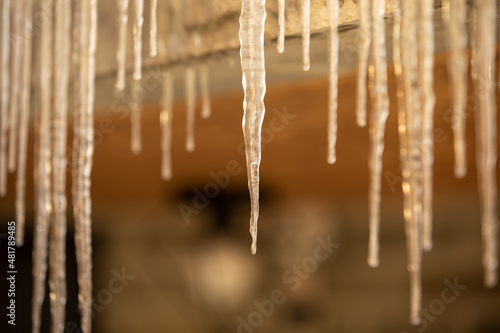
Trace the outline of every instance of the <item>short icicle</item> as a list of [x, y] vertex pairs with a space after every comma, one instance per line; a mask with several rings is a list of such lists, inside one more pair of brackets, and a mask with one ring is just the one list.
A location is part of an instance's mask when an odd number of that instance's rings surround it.
[[301, 4], [302, 6], [301, 10], [302, 16], [302, 67], [304, 71], [308, 71], [310, 68], [310, 5], [310, 0], [301, 0]]
[[359, 28], [358, 32], [359, 40], [358, 69], [356, 101], [356, 121], [358, 126], [362, 127], [366, 126], [367, 120], [366, 102], [367, 96], [367, 92], [366, 81], [371, 40], [371, 29], [372, 21], [370, 13], [371, 4], [371, 0], [358, 0], [359, 22]]
[[210, 118], [211, 114], [210, 87], [209, 82], [209, 69], [205, 60], [199, 66], [199, 75], [201, 95], [202, 102], [202, 106], [201, 117], [205, 119]]
[[150, 3], [150, 51], [149, 53], [150, 57], [156, 57], [157, 55], [157, 10], [158, 0], [151, 0]]
[[131, 94], [132, 94], [131, 105], [130, 104], [131, 110], [131, 150], [133, 154], [139, 154], [142, 150], [141, 127], [142, 108], [141, 93], [142, 88], [141, 85], [141, 80], [132, 79]]
[[284, 52], [285, 32], [285, 0], [278, 0], [278, 22], [279, 28], [277, 44], [277, 50], [280, 54]]
[[241, 46], [240, 51], [242, 74], [242, 83], [244, 91], [244, 99], [243, 103], [244, 115], [242, 123], [245, 143], [248, 183], [250, 193], [251, 205], [250, 231], [252, 238], [251, 253], [255, 254], [257, 250], [257, 224], [259, 212], [259, 169], [261, 158], [261, 134], [262, 124], [265, 112], [264, 98], [266, 90], [264, 47], [264, 28], [266, 16], [265, 4], [265, 0], [243, 0], [241, 9], [239, 37]]
[[328, 135], [328, 153], [327, 160], [329, 164], [334, 164], [336, 160], [337, 123], [338, 91], [338, 53], [339, 49], [338, 28], [338, 15], [339, 7], [338, 0], [329, 0], [328, 4], [329, 8], [329, 23], [330, 27], [329, 34], [329, 112]]
[[6, 196], [7, 190], [7, 173], [8, 167], [7, 162], [8, 158], [7, 149], [9, 122], [9, 99], [10, 95], [9, 91], [10, 81], [9, 68], [10, 50], [10, 0], [4, 0], [2, 4], [1, 41], [1, 54], [0, 71], [2, 74], [0, 84], [0, 143], [0, 197]]
[[163, 180], [170, 180], [172, 177], [172, 160], [171, 156], [172, 140], [172, 122], [173, 112], [174, 90], [174, 74], [169, 70], [163, 74], [163, 88], [161, 102], [160, 122], [161, 126], [161, 143], [162, 157], [161, 172]]
[[144, 0], [134, 0], [134, 19], [133, 32], [134, 54], [134, 64], [133, 79], [138, 80], [142, 79], [142, 37], [144, 17]]
[[195, 128], [196, 106], [196, 71], [194, 66], [190, 64], [186, 67], [185, 78], [185, 87], [186, 109], [186, 151], [191, 152], [195, 151]]
[[129, 0], [118, 0], [118, 43], [116, 56], [118, 65], [117, 68], [117, 80], [115, 85], [116, 91], [124, 91], [126, 84], [126, 69], [127, 47], [127, 36], [128, 16]]

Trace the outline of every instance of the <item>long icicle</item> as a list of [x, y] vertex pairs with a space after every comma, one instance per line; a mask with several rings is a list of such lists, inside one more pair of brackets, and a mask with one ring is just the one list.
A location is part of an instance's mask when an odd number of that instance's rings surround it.
[[389, 102], [387, 88], [387, 67], [385, 45], [385, 27], [383, 16], [385, 9], [385, 0], [375, 0], [371, 1], [372, 31], [373, 38], [371, 46], [373, 57], [373, 61], [370, 65], [370, 74], [372, 82], [370, 89], [370, 93], [372, 102], [372, 107], [370, 123], [370, 140], [371, 144], [369, 161], [370, 177], [369, 201], [370, 205], [370, 216], [369, 224], [370, 228], [369, 245], [369, 251], [367, 261], [371, 267], [377, 267], [379, 264], [379, 236], [380, 214], [382, 170], [382, 162], [384, 147], [384, 136], [386, 120], [389, 113]]
[[142, 36], [144, 17], [143, 13], [144, 9], [144, 0], [134, 0], [134, 10], [135, 10], [133, 31], [134, 45], [134, 65], [133, 78], [136, 80], [140, 80], [142, 77]]
[[141, 128], [142, 100], [141, 102], [141, 81], [133, 79], [131, 89], [132, 96], [131, 101], [131, 149], [132, 153], [136, 154], [140, 153], [142, 149]]
[[371, 28], [372, 22], [370, 11], [371, 0], [358, 0], [359, 22], [359, 28], [358, 32], [359, 40], [358, 69], [356, 100], [356, 121], [358, 126], [362, 127], [366, 126], [367, 120], [366, 102], [367, 96], [367, 92], [366, 81], [370, 47], [371, 41]]
[[172, 177], [172, 161], [171, 157], [172, 137], [172, 120], [173, 112], [174, 90], [174, 74], [169, 70], [163, 74], [163, 90], [161, 100], [161, 110], [160, 114], [161, 134], [162, 164], [161, 169], [162, 178], [169, 181]]
[[203, 61], [199, 66], [199, 75], [202, 105], [201, 117], [205, 119], [210, 118], [211, 114], [210, 87], [209, 82], [209, 70], [206, 61]]
[[278, 0], [278, 22], [279, 28], [277, 44], [277, 50], [280, 54], [284, 52], [285, 32], [285, 0]]
[[11, 88], [9, 120], [9, 125], [8, 168], [9, 172], [13, 172], [16, 170], [17, 158], [17, 142], [19, 118], [20, 86], [23, 49], [24, 44], [22, 39], [23, 19], [23, 2], [18, 0], [13, 3], [13, 20], [12, 43], [11, 74]]
[[154, 58], [157, 54], [157, 6], [158, 0], [151, 0], [150, 5], [150, 50], [149, 55]]
[[480, 198], [483, 247], [484, 285], [489, 288], [495, 287], [498, 281], [498, 257], [497, 253], [498, 247], [497, 239], [498, 235], [497, 194], [496, 164], [497, 160], [497, 123], [494, 79], [495, 75], [495, 55], [496, 51], [495, 26], [496, 0], [491, 0], [475, 1], [475, 7], [477, 11], [475, 32], [478, 33], [475, 37], [477, 43], [475, 52], [477, 59], [476, 95], [479, 99], [479, 109], [476, 113], [476, 131], [477, 153], [476, 157], [478, 174], [478, 181]]
[[118, 64], [117, 75], [117, 80], [115, 85], [116, 91], [124, 91], [126, 84], [126, 69], [127, 47], [127, 38], [128, 16], [129, 0], [118, 0], [118, 42], [117, 53], [116, 55]]
[[329, 164], [334, 164], [336, 160], [337, 123], [338, 91], [338, 53], [339, 49], [338, 28], [338, 17], [339, 7], [338, 0], [329, 0], [328, 4], [329, 8], [329, 23], [330, 27], [329, 32], [329, 108], [328, 143], [328, 153], [327, 160]]
[[4, 0], [2, 8], [1, 53], [0, 73], [2, 73], [1, 77], [0, 96], [0, 121], [1, 119], [0, 128], [0, 197], [6, 196], [7, 190], [7, 143], [9, 123], [9, 87], [10, 83], [9, 81], [10, 75], [9, 75], [10, 39], [10, 0]]
[[302, 16], [302, 67], [304, 71], [308, 71], [310, 68], [310, 0], [301, 0], [301, 4], [302, 6], [301, 10]]
[[423, 179], [422, 184], [422, 247], [424, 251], [430, 251], [432, 248], [432, 217], [433, 207], [432, 203], [433, 193], [433, 175], [434, 153], [434, 115], [435, 97], [433, 83], [434, 55], [434, 32], [433, 21], [434, 0], [420, 0], [420, 6], [418, 24], [418, 42], [419, 48], [418, 52], [419, 70], [419, 88], [421, 93], [422, 127], [422, 139], [421, 143], [422, 165], [422, 175]]
[[408, 270], [410, 274], [410, 323], [417, 326], [421, 321], [421, 239], [422, 222], [421, 201], [422, 197], [421, 160], [421, 142], [420, 93], [418, 88], [417, 35], [417, 16], [418, 10], [415, 3], [408, 1], [402, 1], [402, 14], [401, 59], [404, 89], [406, 130], [407, 138], [406, 142], [408, 159], [401, 162], [402, 168], [408, 175], [408, 189], [403, 188], [403, 192], [408, 191], [410, 200], [409, 209], [409, 219], [406, 224], [406, 229], [408, 253]]
[[193, 152], [195, 149], [195, 126], [196, 104], [196, 72], [194, 66], [190, 64], [186, 67], [185, 78], [186, 113], [187, 116], [186, 121], [186, 150], [189, 152]]
[[265, 4], [265, 0], [243, 0], [240, 19], [239, 18], [240, 26], [239, 35], [241, 48], [240, 53], [242, 72], [242, 83], [244, 91], [244, 99], [243, 104], [244, 114], [242, 124], [245, 143], [247, 170], [248, 184], [250, 193], [251, 205], [250, 231], [252, 238], [251, 253], [255, 254], [257, 250], [257, 224], [259, 212], [259, 169], [261, 158], [261, 134], [262, 124], [265, 112], [264, 96], [266, 91], [265, 68], [264, 45], [264, 28], [266, 16]]
[[26, 214], [26, 169], [28, 138], [28, 133], [30, 110], [31, 84], [31, 76], [32, 20], [33, 0], [24, 0], [24, 30], [23, 34], [24, 38], [23, 42], [24, 46], [22, 69], [21, 95], [20, 108], [18, 148], [18, 162], [16, 180], [16, 219], [17, 223], [16, 238], [16, 245], [21, 247], [24, 243], [24, 234]]
[[[40, 77], [39, 88], [41, 100], [40, 105], [40, 110], [37, 116], [37, 139], [35, 176], [36, 212], [34, 234], [33, 261], [32, 271], [33, 275], [32, 318], [32, 332], [37, 333], [40, 331], [41, 321], [41, 313], [43, 301], [45, 297], [45, 285], [47, 269], [47, 259], [48, 231], [52, 208], [51, 205], [51, 171], [50, 122], [52, 91], [51, 77], [52, 73], [52, 55], [53, 47], [52, 38], [53, 30], [51, 16], [48, 16], [43, 20], [41, 30]], [[43, 0], [41, 3], [41, 10], [45, 13], [53, 13], [53, 0]]]
[[66, 181], [67, 161], [66, 154], [68, 103], [68, 95], [70, 60], [70, 51], [71, 5], [69, 0], [55, 2], [55, 29], [54, 62], [58, 67], [54, 74], [54, 107], [52, 127], [52, 168], [53, 184], [52, 188], [53, 210], [53, 217], [50, 222], [49, 267], [49, 283], [51, 294], [50, 300], [52, 319], [52, 333], [63, 333], [65, 328], [65, 308], [67, 296], [66, 279], [66, 220], [67, 207], [66, 192]]
[[462, 178], [467, 174], [467, 159], [466, 152], [467, 148], [466, 135], [466, 115], [467, 93], [467, 52], [466, 54], [467, 41], [466, 24], [465, 26], [467, 5], [465, 0], [459, 0], [453, 1], [453, 5], [450, 4], [450, 0], [446, 0], [443, 6], [445, 8], [444, 20], [447, 25], [447, 29], [449, 37], [449, 57], [448, 68], [451, 90], [450, 88], [453, 119], [452, 117], [452, 126], [454, 141], [454, 156], [455, 154], [454, 173], [455, 177]]

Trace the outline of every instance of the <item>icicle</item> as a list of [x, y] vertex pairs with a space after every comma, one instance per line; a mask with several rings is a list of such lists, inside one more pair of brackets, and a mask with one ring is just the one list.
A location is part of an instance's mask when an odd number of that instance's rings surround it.
[[186, 131], [186, 150], [189, 152], [193, 152], [195, 149], [195, 131], [196, 97], [196, 75], [195, 68], [191, 65], [186, 66], [185, 81], [186, 107], [187, 112]]
[[422, 139], [421, 144], [422, 166], [422, 175], [423, 179], [422, 188], [422, 247], [424, 251], [430, 251], [432, 248], [432, 216], [433, 208], [432, 204], [433, 184], [434, 143], [434, 115], [435, 97], [433, 89], [434, 49], [434, 32], [433, 21], [434, 0], [420, 0], [420, 5], [418, 25], [418, 38], [419, 52], [418, 56], [419, 66], [419, 88], [421, 93], [422, 125]]
[[466, 137], [466, 114], [467, 92], [467, 55], [466, 51], [467, 41], [467, 36], [465, 23], [467, 6], [465, 0], [458, 0], [453, 2], [453, 6], [450, 6], [450, 1], [446, 0], [443, 6], [445, 14], [443, 19], [447, 24], [449, 39], [450, 51], [448, 67], [451, 88], [450, 91], [453, 116], [453, 121], [452, 125], [454, 140], [454, 148], [455, 158], [454, 173], [456, 178], [462, 178], [467, 174]]
[[264, 97], [266, 89], [265, 72], [264, 43], [264, 28], [266, 16], [265, 4], [265, 0], [243, 0], [240, 19], [240, 28], [239, 35], [241, 47], [240, 52], [242, 72], [242, 81], [244, 92], [244, 99], [243, 103], [244, 115], [242, 124], [245, 142], [248, 181], [250, 193], [251, 207], [250, 232], [252, 236], [252, 241], [251, 252], [255, 255], [257, 248], [257, 224], [259, 212], [259, 167], [261, 159], [261, 131], [265, 110]]
[[359, 37], [358, 73], [356, 104], [356, 121], [358, 126], [362, 127], [366, 126], [366, 120], [367, 116], [366, 107], [366, 101], [367, 95], [366, 80], [369, 57], [369, 53], [371, 40], [371, 31], [370, 0], [358, 0], [359, 22], [359, 29], [358, 33]]
[[302, 63], [302, 67], [304, 71], [308, 71], [310, 68], [310, 0], [301, 0], [302, 8]]
[[211, 113], [211, 106], [209, 86], [209, 73], [208, 66], [206, 62], [202, 62], [200, 66], [200, 85], [202, 102], [202, 106], [201, 117], [206, 119], [210, 117]]
[[74, 56], [77, 77], [75, 94], [74, 135], [73, 147], [77, 156], [77, 165], [73, 168], [72, 179], [73, 207], [75, 223], [75, 239], [77, 260], [79, 291], [79, 306], [81, 314], [81, 325], [83, 333], [91, 333], [92, 299], [92, 266], [91, 219], [90, 177], [94, 147], [93, 115], [95, 67], [95, 56], [97, 37], [97, 0], [80, 0], [75, 10], [77, 22], [75, 31]]
[[418, 9], [415, 3], [410, 1], [402, 1], [401, 50], [402, 75], [404, 88], [406, 131], [406, 153], [407, 159], [400, 161], [403, 172], [403, 193], [407, 193], [410, 202], [405, 213], [408, 254], [408, 270], [410, 274], [410, 323], [417, 326], [421, 321], [420, 313], [421, 309], [421, 262], [422, 200], [421, 136], [420, 97], [420, 92], [418, 88], [417, 38], [417, 17]]
[[24, 50], [23, 54], [22, 67], [21, 96], [20, 106], [19, 135], [18, 162], [16, 180], [16, 219], [17, 223], [16, 238], [16, 244], [19, 246], [23, 245], [24, 241], [25, 218], [26, 206], [25, 202], [26, 184], [26, 170], [28, 131], [30, 110], [31, 78], [31, 53], [32, 31], [32, 18], [33, 0], [24, 0], [24, 31], [23, 36]]
[[131, 149], [132, 153], [136, 154], [140, 153], [142, 149], [141, 128], [142, 100], [140, 100], [141, 96], [141, 87], [140, 80], [133, 79], [131, 89], [132, 93], [131, 110]]
[[371, 4], [372, 35], [373, 39], [372, 44], [373, 63], [370, 64], [370, 74], [372, 82], [370, 89], [372, 104], [372, 108], [370, 124], [370, 140], [371, 144], [369, 161], [370, 177], [370, 192], [369, 196], [370, 208], [370, 219], [369, 224], [370, 228], [368, 262], [371, 267], [377, 267], [379, 264], [379, 235], [380, 213], [381, 191], [382, 169], [382, 160], [384, 148], [384, 139], [385, 125], [389, 110], [389, 102], [387, 88], [387, 69], [385, 45], [385, 25], [383, 19], [385, 4], [385, 0], [374, 0]]
[[[45, 297], [45, 284], [47, 265], [47, 242], [49, 222], [52, 210], [51, 203], [51, 149], [50, 145], [51, 141], [50, 123], [52, 91], [51, 77], [52, 73], [52, 56], [53, 46], [52, 37], [53, 31], [52, 20], [47, 17], [42, 21], [41, 34], [40, 75], [39, 89], [41, 100], [40, 109], [36, 123], [38, 131], [36, 141], [37, 145], [35, 176], [36, 210], [33, 255], [33, 287], [32, 320], [32, 332], [36, 333], [40, 331], [42, 303]], [[41, 3], [41, 10], [45, 13], [53, 13], [53, 0], [43, 0]]]
[[127, 37], [128, 15], [129, 0], [118, 0], [118, 27], [119, 31], [118, 36], [118, 44], [116, 57], [117, 57], [118, 66], [117, 73], [116, 90], [121, 91], [125, 90], [126, 80], [126, 68], [127, 46]]
[[485, 272], [484, 285], [489, 288], [496, 286], [498, 278], [498, 259], [497, 254], [498, 246], [497, 242], [498, 232], [496, 164], [497, 158], [497, 127], [494, 77], [495, 79], [495, 59], [496, 47], [495, 26], [496, 0], [482, 0], [475, 2], [476, 17], [475, 38], [475, 48], [477, 76], [475, 82], [476, 94], [479, 98], [479, 108], [476, 113], [476, 131], [477, 153], [476, 157], [482, 221], [483, 255], [483, 264]]
[[10, 0], [3, 0], [2, 14], [1, 57], [1, 77], [0, 98], [1, 96], [0, 109], [1, 120], [0, 127], [0, 197], [5, 196], [7, 192], [7, 138], [9, 123], [9, 87], [10, 83], [9, 80], [10, 76], [6, 73], [9, 73], [10, 41]]
[[142, 79], [142, 33], [144, 17], [143, 16], [144, 4], [144, 0], [134, 0], [134, 9], [135, 11], [133, 31], [134, 41], [134, 66], [133, 79], [138, 80]]
[[338, 0], [329, 0], [328, 7], [329, 5], [329, 22], [330, 26], [329, 41], [329, 115], [328, 138], [328, 163], [331, 164], [335, 163], [336, 159], [336, 147], [335, 149], [337, 138], [337, 117], [338, 95], [338, 51], [339, 47], [338, 32]]
[[19, 110], [20, 88], [21, 65], [23, 46], [22, 36], [23, 10], [23, 1], [15, 1], [13, 8], [12, 54], [11, 65], [11, 98], [10, 96], [9, 131], [8, 170], [13, 173], [16, 169], [17, 155], [17, 138], [18, 132]]
[[157, 53], [157, 4], [158, 0], [151, 0], [150, 7], [150, 56], [152, 57], [156, 57]]
[[162, 109], [160, 114], [161, 132], [162, 139], [161, 143], [162, 155], [162, 178], [169, 181], [172, 177], [171, 147], [172, 133], [172, 120], [173, 112], [174, 90], [174, 77], [172, 71], [166, 71], [163, 76], [163, 90], [161, 104]]
[[52, 143], [53, 147], [52, 162], [52, 168], [53, 184], [52, 188], [53, 208], [53, 217], [50, 222], [50, 246], [49, 269], [50, 300], [52, 319], [52, 333], [64, 332], [65, 326], [65, 308], [67, 295], [66, 286], [66, 270], [65, 265], [66, 259], [65, 255], [66, 249], [66, 215], [67, 211], [66, 188], [66, 171], [67, 165], [66, 152], [67, 130], [68, 93], [70, 62], [70, 52], [71, 6], [69, 0], [55, 2], [55, 30], [54, 59], [57, 69], [54, 74], [54, 91], [55, 95], [52, 128]]
[[278, 0], [278, 17], [279, 31], [278, 36], [277, 49], [279, 53], [283, 53], [284, 52], [285, 30], [285, 0]]

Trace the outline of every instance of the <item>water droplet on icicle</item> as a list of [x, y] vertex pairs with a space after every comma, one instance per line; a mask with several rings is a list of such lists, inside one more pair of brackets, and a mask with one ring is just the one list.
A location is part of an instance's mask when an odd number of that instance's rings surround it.
[[285, 32], [285, 0], [278, 0], [278, 22], [279, 28], [277, 44], [277, 50], [280, 54], [284, 52]]
[[310, 68], [310, 0], [301, 0], [301, 4], [302, 8], [301, 7], [302, 17], [302, 67], [304, 71], [308, 71]]
[[133, 79], [138, 80], [142, 79], [142, 36], [144, 17], [143, 13], [144, 9], [144, 0], [134, 0], [134, 19], [133, 32], [134, 54], [134, 64]]
[[327, 160], [329, 164], [334, 164], [336, 160], [337, 123], [338, 91], [338, 53], [339, 49], [338, 28], [338, 15], [339, 9], [337, 0], [329, 0], [328, 4], [329, 14], [329, 23], [330, 27], [329, 34], [329, 114], [328, 137], [328, 153]]
[[199, 67], [200, 83], [201, 96], [202, 102], [202, 106], [201, 117], [206, 119], [211, 116], [211, 108], [209, 78], [209, 71], [208, 66], [206, 62], [202, 62]]
[[252, 243], [251, 250], [252, 254], [256, 254], [257, 244], [257, 224], [259, 212], [259, 167], [261, 159], [261, 134], [262, 124], [265, 112], [264, 96], [266, 91], [264, 47], [264, 28], [266, 16], [265, 4], [265, 0], [243, 0], [241, 9], [239, 37], [241, 46], [240, 51], [242, 74], [242, 81], [244, 92], [244, 99], [243, 104], [244, 114], [242, 124], [245, 143], [247, 170], [251, 204], [250, 232], [252, 237]]
[[157, 56], [157, 4], [158, 0], [151, 0], [150, 7], [150, 50], [149, 54], [152, 58]]
[[141, 127], [142, 101], [141, 102], [142, 94], [141, 80], [132, 80], [131, 92], [132, 96], [131, 101], [131, 150], [133, 154], [139, 154], [142, 150]]
[[196, 72], [194, 66], [188, 65], [186, 68], [185, 77], [186, 111], [186, 150], [189, 152], [193, 152], [195, 149], [195, 127], [196, 105]]
[[162, 177], [164, 180], [168, 180], [172, 178], [172, 163], [171, 158], [172, 136], [172, 120], [173, 112], [174, 90], [174, 74], [170, 71], [166, 71], [163, 75], [163, 88], [161, 100], [161, 110], [160, 114], [161, 134], [162, 163], [161, 170]]
[[126, 68], [127, 46], [127, 38], [128, 16], [129, 0], [118, 0], [118, 43], [116, 56], [118, 64], [117, 69], [117, 79], [115, 87], [117, 91], [124, 91], [126, 84]]
[[9, 122], [9, 95], [10, 76], [6, 73], [9, 73], [10, 43], [10, 0], [4, 0], [2, 8], [1, 41], [1, 74], [2, 72], [1, 78], [0, 95], [1, 99], [0, 104], [0, 155], [0, 197], [6, 196], [7, 190], [7, 145]]
[[366, 105], [367, 94], [366, 79], [368, 66], [370, 45], [371, 41], [371, 31], [370, 0], [358, 0], [359, 22], [358, 39], [359, 37], [358, 70], [356, 100], [356, 121], [358, 126], [362, 127], [366, 126], [367, 120], [366, 121], [367, 116]]

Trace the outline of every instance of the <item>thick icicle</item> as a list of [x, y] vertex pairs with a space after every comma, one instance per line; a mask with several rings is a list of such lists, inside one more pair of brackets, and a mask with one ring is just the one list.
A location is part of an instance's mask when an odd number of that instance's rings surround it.
[[266, 16], [265, 4], [265, 0], [243, 0], [240, 19], [240, 28], [239, 35], [241, 48], [240, 52], [242, 72], [242, 83], [244, 91], [244, 99], [243, 103], [244, 115], [242, 124], [245, 142], [248, 183], [250, 192], [251, 208], [250, 231], [252, 238], [251, 252], [255, 255], [257, 248], [257, 224], [259, 212], [259, 169], [261, 158], [261, 134], [262, 124], [265, 112], [264, 96], [266, 91], [264, 45], [264, 28]]
[[385, 126], [389, 111], [389, 102], [387, 88], [387, 67], [385, 45], [385, 25], [383, 19], [385, 8], [385, 0], [372, 0], [371, 7], [372, 34], [373, 38], [371, 46], [373, 57], [373, 61], [370, 65], [369, 71], [372, 83], [370, 87], [370, 92], [372, 103], [372, 107], [370, 123], [370, 143], [371, 143], [369, 160], [370, 178], [369, 200], [370, 208], [370, 216], [369, 224], [370, 228], [369, 245], [369, 251], [367, 261], [371, 267], [377, 267], [379, 264], [379, 238], [380, 212], [381, 192], [382, 170], [382, 162], [384, 147], [384, 138]]
[[9, 125], [8, 170], [13, 173], [16, 169], [17, 159], [17, 139], [18, 131], [19, 113], [20, 91], [21, 72], [23, 44], [22, 36], [23, 22], [23, 2], [19, 0], [14, 2], [13, 7], [13, 20], [12, 43], [11, 74], [11, 91], [10, 102]]
[[143, 12], [144, 10], [144, 0], [134, 0], [134, 10], [135, 10], [133, 31], [134, 47], [134, 65], [133, 78], [136, 80], [140, 80], [142, 77], [142, 34], [144, 18]]
[[78, 22], [75, 26], [75, 40], [74, 57], [77, 77], [75, 87], [74, 139], [73, 145], [78, 164], [73, 168], [72, 177], [73, 208], [75, 223], [75, 239], [77, 260], [79, 291], [79, 306], [81, 314], [81, 325], [83, 333], [91, 333], [92, 305], [92, 255], [91, 232], [91, 205], [90, 190], [91, 182], [90, 178], [94, 146], [93, 116], [96, 42], [97, 38], [97, 0], [80, 0], [75, 11]]
[[328, 137], [328, 153], [327, 160], [329, 164], [335, 163], [336, 159], [337, 124], [338, 91], [338, 52], [339, 48], [338, 31], [338, 15], [339, 7], [338, 0], [329, 0], [328, 7], [329, 5], [329, 22], [330, 26], [329, 35], [329, 114]]
[[161, 101], [161, 107], [162, 107], [160, 115], [161, 133], [162, 164], [161, 169], [162, 178], [165, 180], [170, 180], [172, 176], [171, 145], [172, 147], [172, 120], [173, 112], [174, 90], [174, 78], [173, 73], [169, 70], [164, 73], [163, 78], [163, 89]]
[[422, 132], [421, 148], [422, 164], [422, 237], [422, 247], [424, 251], [430, 251], [432, 248], [432, 217], [433, 207], [432, 203], [433, 185], [434, 141], [434, 115], [435, 97], [433, 87], [434, 53], [434, 32], [433, 21], [434, 0], [420, 0], [420, 5], [418, 25], [418, 42], [419, 48], [418, 52], [419, 68], [419, 85], [421, 101], [422, 124], [421, 128]]
[[53, 216], [50, 222], [50, 239], [49, 274], [50, 300], [52, 319], [52, 333], [63, 333], [65, 328], [65, 308], [67, 295], [66, 286], [66, 259], [65, 255], [66, 249], [66, 215], [67, 211], [66, 188], [66, 180], [67, 162], [66, 153], [69, 74], [70, 68], [70, 49], [71, 9], [70, 0], [56, 1], [55, 8], [55, 25], [54, 64], [57, 64], [57, 69], [54, 73], [54, 103], [52, 123], [52, 179], [53, 183], [52, 188]]
[[496, 173], [497, 151], [497, 111], [495, 97], [495, 87], [494, 83], [495, 73], [495, 59], [496, 47], [495, 26], [496, 0], [482, 0], [475, 2], [476, 18], [475, 36], [476, 44], [477, 76], [475, 82], [477, 91], [476, 95], [479, 96], [479, 108], [476, 113], [476, 131], [477, 153], [476, 158], [478, 174], [478, 180], [480, 199], [483, 246], [484, 286], [491, 288], [497, 285], [498, 278], [498, 258], [497, 254], [498, 248], [497, 184]]
[[26, 195], [26, 169], [28, 132], [30, 109], [31, 83], [31, 60], [32, 26], [32, 18], [33, 0], [24, 0], [24, 31], [23, 36], [25, 37], [23, 41], [24, 45], [22, 64], [21, 98], [20, 105], [19, 132], [18, 142], [19, 144], [18, 153], [18, 162], [16, 180], [16, 219], [17, 223], [16, 238], [16, 245], [21, 246], [24, 242], [24, 235], [26, 212], [25, 193]]
[[186, 121], [186, 150], [189, 152], [193, 152], [195, 149], [195, 126], [196, 104], [196, 72], [194, 66], [189, 65], [186, 67], [185, 80], [186, 113], [187, 116]]
[[151, 0], [150, 5], [150, 50], [149, 55], [154, 58], [157, 54], [157, 6], [158, 0]]
[[9, 73], [10, 43], [10, 0], [4, 0], [2, 8], [1, 53], [1, 76], [0, 99], [0, 114], [1, 118], [0, 129], [0, 197], [5, 196], [7, 191], [7, 145], [9, 122], [9, 93], [10, 77]]
[[310, 68], [310, 0], [301, 0], [302, 10], [301, 8], [302, 16], [302, 67], [304, 71], [308, 71]]
[[140, 100], [141, 96], [141, 81], [133, 79], [132, 82], [131, 93], [132, 91], [131, 110], [131, 149], [132, 153], [136, 154], [140, 153], [142, 149], [141, 128], [142, 100]]
[[283, 53], [284, 52], [285, 32], [285, 0], [278, 0], [278, 22], [279, 28], [277, 45], [277, 49], [279, 53]]
[[127, 47], [127, 36], [128, 16], [129, 0], [118, 0], [118, 42], [117, 53], [116, 55], [118, 64], [117, 75], [117, 80], [115, 85], [116, 91], [124, 91], [126, 84], [126, 69]]
[[202, 62], [199, 67], [201, 97], [202, 101], [202, 106], [201, 117], [206, 119], [210, 117], [211, 113], [211, 108], [209, 78], [209, 71], [208, 66], [206, 62]]
[[408, 194], [410, 202], [406, 216], [406, 229], [408, 253], [408, 270], [410, 274], [410, 324], [417, 325], [422, 321], [420, 316], [421, 310], [421, 258], [422, 252], [421, 245], [422, 217], [422, 178], [421, 155], [421, 124], [420, 93], [418, 84], [417, 39], [417, 22], [418, 8], [414, 2], [403, 0], [402, 4], [401, 47], [401, 60], [405, 102], [406, 138], [407, 159], [401, 161], [401, 166], [408, 183], [403, 182], [403, 192]]
[[453, 118], [452, 125], [454, 140], [454, 152], [455, 156], [454, 173], [456, 178], [463, 178], [467, 172], [466, 139], [466, 114], [467, 92], [467, 52], [466, 54], [467, 41], [466, 24], [465, 26], [467, 5], [465, 0], [459, 0], [453, 1], [453, 5], [450, 4], [450, 0], [446, 0], [443, 6], [445, 10], [444, 20], [447, 24], [449, 40], [449, 58], [448, 67], [451, 89], [450, 89]]
[[[49, 220], [52, 212], [51, 199], [51, 140], [50, 123], [52, 91], [52, 84], [51, 80], [52, 72], [52, 58], [53, 44], [52, 39], [53, 29], [51, 16], [46, 16], [42, 23], [41, 32], [40, 75], [39, 90], [41, 99], [40, 102], [40, 110], [36, 120], [37, 133], [36, 144], [36, 162], [34, 178], [35, 183], [36, 205], [34, 235], [33, 260], [33, 268], [32, 325], [32, 332], [37, 333], [40, 331], [42, 306], [45, 295], [45, 286], [47, 266], [47, 253]], [[41, 10], [45, 13], [53, 13], [53, 8], [54, 0], [43, 0], [41, 3]]]
[[359, 39], [358, 70], [356, 105], [356, 121], [358, 126], [362, 127], [366, 126], [366, 120], [367, 116], [366, 105], [367, 94], [366, 81], [367, 72], [369, 57], [369, 53], [371, 41], [371, 24], [370, 8], [371, 0], [358, 0], [359, 22], [359, 29], [358, 33]]

